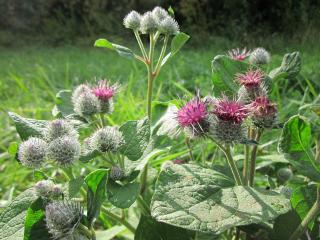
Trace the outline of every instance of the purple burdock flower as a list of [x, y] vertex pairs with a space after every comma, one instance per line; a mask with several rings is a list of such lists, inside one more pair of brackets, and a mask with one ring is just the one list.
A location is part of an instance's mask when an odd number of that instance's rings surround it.
[[211, 130], [214, 136], [218, 141], [230, 144], [234, 142], [241, 142], [244, 138], [244, 129], [242, 125], [243, 122], [248, 115], [249, 111], [242, 103], [235, 101], [231, 101], [224, 97], [224, 98], [215, 101], [214, 105], [214, 109], [212, 113], [214, 114], [216, 118], [211, 127]]
[[277, 111], [276, 104], [272, 103], [267, 97], [263, 96], [256, 98], [249, 106], [250, 108], [253, 121], [257, 126], [265, 128], [269, 128], [273, 126], [277, 116]]
[[209, 123], [207, 118], [208, 116], [207, 106], [208, 104], [204, 101], [202, 101], [198, 96], [190, 101], [181, 108], [178, 110], [176, 115], [178, 124], [185, 130], [186, 130], [186, 133], [192, 137], [199, 136], [208, 131]]
[[259, 87], [263, 78], [263, 74], [261, 70], [257, 69], [258, 70], [250, 70], [243, 74], [236, 74], [236, 81], [240, 83], [240, 84], [248, 89], [251, 89]]
[[228, 51], [228, 55], [231, 59], [239, 61], [243, 61], [250, 55], [250, 51], [245, 48], [241, 50], [242, 49], [237, 48], [235, 49], [231, 49], [233, 50]]
[[187, 162], [184, 160], [180, 159], [176, 159], [172, 161], [174, 164], [179, 164], [177, 165], [184, 164]]
[[100, 80], [97, 86], [92, 89], [92, 93], [100, 100], [101, 110], [101, 112], [106, 113], [111, 113], [113, 110], [113, 98], [116, 93], [117, 92], [119, 87], [117, 84], [111, 85], [110, 84], [107, 80]]

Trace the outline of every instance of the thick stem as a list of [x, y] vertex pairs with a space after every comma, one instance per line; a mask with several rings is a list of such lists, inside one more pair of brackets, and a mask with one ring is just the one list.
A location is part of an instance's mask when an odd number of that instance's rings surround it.
[[108, 210], [105, 206], [102, 206], [101, 209], [102, 212], [106, 214], [109, 218], [117, 222], [122, 224], [123, 225], [130, 231], [134, 234], [135, 232], [135, 228], [128, 222], [124, 219], [123, 219], [119, 216], [118, 216], [115, 214], [114, 214]]
[[226, 158], [230, 168], [232, 172], [235, 179], [237, 185], [243, 185], [243, 184], [240, 173], [239, 172], [231, 154], [231, 149], [229, 144], [226, 144], [224, 153], [225, 153]]
[[80, 223], [78, 226], [78, 230], [82, 233], [87, 237], [92, 240], [93, 240], [97, 239], [95, 238], [95, 234], [94, 231], [88, 229], [87, 227]]
[[310, 222], [314, 220], [320, 213], [320, 191], [319, 186], [318, 184], [317, 191], [317, 197], [316, 201], [305, 217], [297, 228], [292, 235], [291, 234], [290, 240], [298, 240], [301, 235], [305, 232]]
[[188, 148], [189, 152], [190, 160], [193, 161], [194, 161], [194, 158], [192, 153], [192, 149], [190, 144], [190, 140], [191, 139], [187, 138], [186, 137], [185, 142]]
[[[254, 145], [254, 146], [251, 153], [250, 171], [249, 180], [249, 186], [253, 187], [255, 173], [256, 161], [258, 146], [259, 145]], [[261, 136], [263, 132], [263, 129], [261, 128], [259, 128], [256, 135], [255, 141], [258, 142], [260, 141]]]

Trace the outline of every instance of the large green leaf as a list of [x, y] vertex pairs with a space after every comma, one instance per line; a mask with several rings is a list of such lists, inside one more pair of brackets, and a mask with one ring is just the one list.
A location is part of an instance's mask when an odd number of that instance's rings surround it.
[[26, 216], [27, 210], [29, 207], [38, 197], [33, 189], [28, 189], [22, 193], [11, 202], [3, 211], [0, 216], [0, 240], [22, 240], [24, 233], [24, 224]]
[[108, 176], [108, 170], [104, 169], [99, 169], [90, 173], [85, 179], [85, 181], [88, 187], [87, 198], [87, 216], [89, 223], [92, 223], [94, 219], [95, 218], [99, 215], [101, 206], [106, 197], [106, 184]]
[[319, 164], [315, 160], [313, 154], [311, 150], [311, 141], [312, 137], [311, 130], [311, 126], [309, 122], [302, 116], [297, 115], [290, 118], [284, 125], [278, 146], [279, 152], [284, 153], [286, 157], [292, 165], [296, 168], [298, 172], [306, 176], [315, 181], [320, 182], [320, 168]]
[[156, 220], [191, 230], [203, 232], [210, 232], [218, 234], [232, 227], [245, 225], [269, 221], [274, 219], [278, 216], [287, 212], [291, 208], [289, 200], [280, 194], [272, 191], [254, 189], [246, 186], [239, 186], [233, 187], [231, 179], [220, 173], [210, 169], [206, 169], [199, 166], [188, 164], [183, 165], [169, 164], [161, 172], [157, 181], [154, 194], [151, 205], [151, 211], [152, 215]]
[[51, 235], [50, 235], [46, 226], [45, 217], [45, 205], [44, 201], [40, 198], [39, 198], [34, 202], [33, 202], [29, 208], [28, 208], [25, 222], [24, 235], [24, 240], [46, 240], [51, 238]]
[[269, 74], [269, 77], [273, 79], [277, 79], [282, 77], [285, 78], [290, 77], [288, 78], [293, 78], [297, 76], [301, 69], [301, 60], [300, 53], [298, 52], [292, 52], [294, 53], [289, 53], [284, 56], [280, 67], [277, 68], [272, 70]]
[[129, 158], [130, 160], [135, 161], [139, 159], [143, 154], [148, 145], [150, 137], [150, 127], [149, 122], [147, 118], [137, 121], [129, 121], [125, 123], [121, 126], [119, 130], [122, 132], [124, 139], [124, 143], [120, 150], [121, 153]]
[[11, 112], [8, 113], [8, 114], [14, 122], [16, 127], [16, 129], [22, 140], [25, 140], [32, 136], [34, 137], [38, 137], [42, 136], [43, 131], [46, 125], [47, 125], [47, 121], [43, 120], [38, 120], [29, 118], [25, 118], [15, 113]]
[[223, 55], [218, 55], [213, 59], [212, 64], [212, 78], [213, 90], [215, 94], [219, 94], [223, 93], [229, 95], [233, 95], [237, 91], [239, 87], [234, 80], [237, 73], [241, 73], [247, 71], [249, 67], [249, 64], [243, 61], [240, 61], [234, 60], [227, 56]]
[[128, 48], [117, 44], [112, 43], [105, 39], [99, 39], [95, 41], [94, 46], [96, 47], [100, 47], [105, 48], [116, 51], [120, 56], [131, 59], [134, 58], [134, 54], [131, 49]]
[[271, 239], [274, 240], [284, 240], [289, 239], [292, 234], [296, 229], [301, 222], [297, 213], [293, 210], [290, 211], [278, 217], [275, 221], [273, 227], [273, 232], [271, 235]]
[[179, 228], [163, 223], [158, 222], [149, 216], [145, 216], [143, 215], [140, 219], [135, 235], [134, 240], [186, 240], [190, 239], [186, 230]]
[[[294, 190], [292, 194], [290, 199], [292, 207], [293, 207], [299, 216], [301, 220], [304, 219], [307, 214], [315, 202], [316, 201], [317, 189], [316, 185], [312, 183], [312, 185], [305, 186], [301, 186], [295, 189]], [[309, 223], [308, 228], [312, 229], [314, 224], [314, 220]]]
[[82, 176], [80, 176], [78, 177], [73, 179], [68, 182], [68, 197], [71, 198], [77, 197], [76, 196], [80, 191], [80, 190], [84, 183], [84, 180]]
[[107, 197], [110, 202], [115, 206], [123, 209], [128, 208], [134, 203], [137, 198], [139, 194], [140, 188], [140, 184], [135, 182], [129, 183], [122, 185], [110, 179], [109, 180], [107, 184]]

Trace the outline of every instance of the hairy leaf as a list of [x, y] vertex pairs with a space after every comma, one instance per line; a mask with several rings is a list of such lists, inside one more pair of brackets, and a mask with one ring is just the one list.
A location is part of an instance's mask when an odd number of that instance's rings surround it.
[[311, 150], [311, 137], [312, 139], [311, 130], [311, 126], [309, 122], [301, 116], [297, 115], [290, 118], [284, 125], [281, 136], [279, 141], [278, 148], [279, 152], [284, 153], [286, 157], [289, 161], [298, 171], [300, 173], [306, 176], [315, 181], [320, 181], [320, 168], [319, 164], [315, 160], [313, 154]]
[[52, 112], [54, 117], [66, 117], [72, 114], [74, 114], [74, 111], [73, 106], [71, 101], [72, 91], [70, 90], [60, 90], [56, 95], [56, 104]]
[[88, 187], [87, 198], [87, 212], [88, 210], [87, 217], [90, 224], [91, 224], [94, 219], [95, 218], [99, 215], [101, 206], [104, 200], [105, 200], [106, 184], [108, 176], [108, 170], [104, 169], [99, 169], [90, 173], [85, 179], [85, 181]]
[[203, 232], [210, 232], [218, 234], [232, 227], [245, 225], [269, 221], [274, 219], [278, 216], [287, 212], [291, 208], [289, 200], [280, 194], [272, 191], [260, 190], [245, 186], [240, 186], [232, 187], [232, 182], [229, 178], [222, 174], [210, 169], [206, 169], [199, 166], [189, 164], [181, 165], [174, 165], [170, 164], [161, 171], [157, 182], [154, 195], [152, 200], [151, 209], [152, 216], [158, 221], [166, 223], [191, 230]]
[[80, 190], [84, 183], [84, 181], [83, 177], [79, 176], [80, 177], [75, 178], [68, 182], [68, 194], [69, 196], [67, 197], [71, 198], [75, 197], [80, 191]]
[[15, 113], [11, 112], [8, 113], [8, 114], [14, 122], [18, 133], [22, 140], [25, 140], [32, 136], [33, 137], [41, 137], [44, 129], [47, 124], [48, 121], [42, 120], [38, 120], [29, 118], [25, 118]]
[[131, 59], [134, 58], [134, 55], [131, 49], [128, 48], [117, 44], [112, 43], [105, 39], [99, 39], [95, 41], [94, 46], [97, 47], [108, 48], [108, 49], [116, 51], [120, 56]]
[[125, 144], [121, 147], [120, 151], [123, 155], [127, 156], [130, 160], [135, 161], [139, 159], [143, 154], [148, 145], [150, 137], [150, 127], [149, 122], [147, 118], [137, 121], [129, 121], [125, 123], [121, 126], [119, 130], [122, 132], [124, 138]]
[[27, 210], [29, 207], [38, 197], [33, 189], [28, 189], [15, 198], [3, 211], [0, 215], [0, 240], [22, 240], [24, 233], [24, 224], [26, 216]]

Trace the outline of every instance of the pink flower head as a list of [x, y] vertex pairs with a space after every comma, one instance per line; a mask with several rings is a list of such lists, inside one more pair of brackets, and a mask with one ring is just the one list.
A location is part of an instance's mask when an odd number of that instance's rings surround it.
[[239, 102], [235, 101], [231, 101], [225, 98], [219, 100], [217, 100], [215, 104], [215, 107], [213, 111], [213, 115], [214, 113], [218, 119], [225, 121], [231, 122], [235, 124], [240, 124], [247, 116], [249, 111], [248, 110], [244, 105]]
[[188, 126], [198, 125], [203, 120], [204, 120], [207, 114], [207, 109], [206, 103], [202, 101], [198, 98], [198, 97], [190, 101], [180, 109], [178, 110], [177, 115], [177, 119], [179, 124], [183, 127], [190, 127]]
[[252, 88], [257, 87], [260, 85], [261, 81], [263, 78], [263, 74], [261, 70], [257, 69], [258, 70], [250, 70], [243, 74], [236, 74], [236, 81], [247, 88]]
[[180, 159], [176, 159], [172, 161], [174, 162], [172, 163], [180, 165], [180, 164], [184, 164], [187, 162], [184, 160]]
[[252, 113], [255, 117], [262, 118], [273, 116], [277, 113], [277, 109], [275, 104], [270, 101], [267, 97], [264, 96], [256, 98], [250, 105], [250, 108]]
[[235, 49], [231, 49], [233, 50], [228, 51], [228, 56], [232, 59], [239, 61], [243, 61], [244, 60], [250, 55], [250, 51], [245, 48], [241, 50], [242, 49], [237, 48]]
[[104, 101], [106, 101], [113, 97], [117, 90], [117, 85], [110, 86], [109, 84], [110, 83], [105, 80], [100, 80], [98, 86], [97, 86], [92, 89], [93, 94], [101, 100]]

